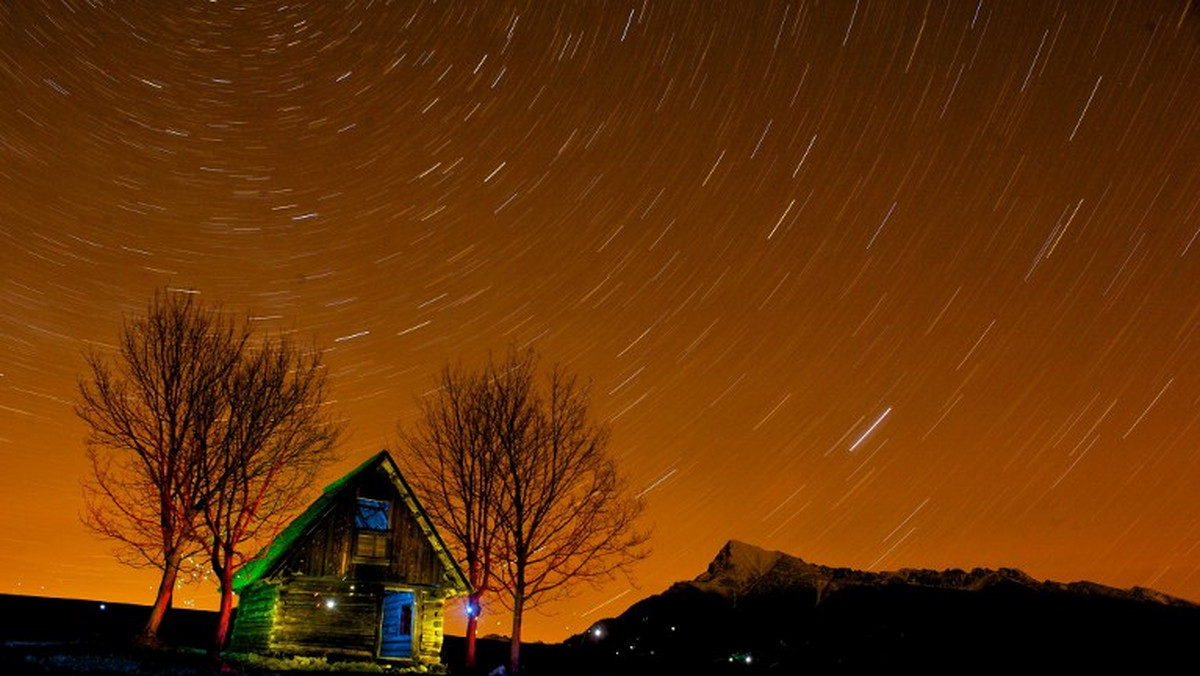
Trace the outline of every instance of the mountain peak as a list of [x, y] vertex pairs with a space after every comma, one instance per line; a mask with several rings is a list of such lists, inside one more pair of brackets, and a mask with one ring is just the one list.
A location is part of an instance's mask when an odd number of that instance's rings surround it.
[[803, 580], [813, 583], [815, 577], [823, 577], [820, 567], [809, 564], [799, 558], [777, 551], [767, 550], [739, 540], [730, 540], [722, 547], [705, 572], [695, 578], [688, 584], [698, 589], [728, 595], [741, 595], [757, 588], [770, 587], [784, 580], [794, 583]]
[[739, 540], [728, 540], [710, 566], [710, 571], [716, 566], [727, 570], [751, 574], [761, 574], [767, 572], [781, 557], [788, 556], [778, 551], [770, 551]]
[[821, 566], [779, 551], [767, 550], [740, 540], [729, 540], [720, 550], [704, 572], [689, 582], [681, 583], [699, 590], [733, 598], [788, 589], [805, 588], [815, 590], [817, 603], [839, 589], [900, 585], [944, 590], [977, 591], [998, 585], [1023, 587], [1032, 590], [1055, 590], [1116, 598], [1132, 598], [1172, 605], [1191, 605], [1184, 601], [1150, 590], [1124, 590], [1089, 582], [1062, 583], [1038, 580], [1015, 568], [977, 568], [967, 571], [956, 569], [938, 570], [909, 568], [879, 572]]
[[754, 582], [772, 569], [783, 555], [779, 552], [765, 550], [738, 540], [730, 540], [722, 548], [709, 565], [707, 570], [693, 581], [697, 586], [714, 591], [724, 591], [737, 592]]

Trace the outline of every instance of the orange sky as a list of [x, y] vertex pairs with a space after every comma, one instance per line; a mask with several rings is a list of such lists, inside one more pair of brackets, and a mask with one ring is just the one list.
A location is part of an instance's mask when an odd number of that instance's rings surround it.
[[[640, 2], [332, 3], [19, 3], [0, 15], [0, 461], [0, 592], [151, 602], [154, 575], [122, 568], [78, 523], [85, 429], [71, 411], [85, 348], [114, 342], [123, 313], [140, 311], [157, 286], [173, 285], [324, 345], [335, 399], [349, 432], [331, 481], [392, 441], [441, 364], [518, 342], [592, 380], [594, 413], [613, 428], [612, 451], [647, 502], [654, 554], [636, 569], [637, 588], [621, 580], [544, 609], [526, 622], [527, 638], [557, 640], [701, 570], [730, 537], [825, 564], [863, 568], [1017, 566], [1035, 577], [1145, 586], [1200, 601], [1200, 145], [1200, 17], [1183, 2], [1062, 3]], [[214, 585], [183, 588], [181, 601], [215, 605]], [[484, 631], [508, 631], [494, 614]]]

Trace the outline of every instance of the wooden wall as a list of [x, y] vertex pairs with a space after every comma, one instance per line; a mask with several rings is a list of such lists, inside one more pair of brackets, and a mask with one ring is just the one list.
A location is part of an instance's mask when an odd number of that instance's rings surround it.
[[419, 632], [416, 643], [418, 660], [425, 663], [434, 664], [440, 662], [440, 655], [443, 641], [444, 599], [423, 591], [417, 593], [417, 601], [419, 614], [415, 629]]
[[373, 657], [376, 649], [379, 621], [379, 594], [373, 590], [350, 589], [353, 583], [309, 578], [297, 578], [282, 584], [278, 595], [274, 629], [270, 646], [270, 652], [301, 655], [336, 655]]
[[[233, 651], [291, 655], [375, 658], [378, 645], [382, 586], [343, 580], [299, 577], [276, 584], [260, 582], [243, 591], [230, 647]], [[442, 598], [435, 590], [415, 589], [415, 616], [413, 629], [416, 634], [414, 660], [426, 664], [438, 664], [443, 640], [444, 604]]]
[[240, 594], [236, 618], [230, 640], [230, 649], [237, 652], [266, 652], [269, 648], [274, 621], [275, 604], [277, 596], [276, 584], [260, 583], [246, 589]]
[[[315, 525], [306, 536], [297, 541], [284, 560], [278, 573], [316, 577], [348, 577], [372, 581], [394, 581], [422, 585], [437, 585], [443, 583], [446, 571], [410, 506], [404, 503], [395, 487], [382, 471], [361, 477], [357, 486], [347, 490], [321, 521]], [[391, 503], [391, 557], [386, 565], [355, 560], [353, 553], [355, 536], [354, 519], [358, 497], [387, 500]]]
[[352, 495], [350, 501], [342, 500], [334, 504], [324, 518], [314, 525], [308, 533], [294, 544], [282, 562], [280, 574], [316, 577], [340, 577], [348, 574], [354, 534], [353, 519], [355, 506]]

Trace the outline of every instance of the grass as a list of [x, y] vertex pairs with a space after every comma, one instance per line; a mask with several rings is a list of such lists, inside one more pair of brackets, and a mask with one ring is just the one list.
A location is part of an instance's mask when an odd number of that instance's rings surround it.
[[280, 658], [250, 654], [226, 654], [219, 662], [201, 650], [185, 648], [153, 650], [98, 644], [76, 643], [14, 643], [0, 645], [0, 672], [8, 676], [129, 676], [143, 675], [170, 676], [283, 676], [315, 672], [324, 676], [378, 674], [443, 673], [423, 666], [401, 666], [366, 662], [332, 661], [317, 657]]

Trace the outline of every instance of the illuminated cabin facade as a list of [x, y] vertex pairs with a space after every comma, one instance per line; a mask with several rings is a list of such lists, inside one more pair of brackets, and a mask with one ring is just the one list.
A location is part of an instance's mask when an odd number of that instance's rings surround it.
[[447, 599], [469, 593], [466, 579], [389, 454], [384, 450], [333, 484], [253, 561], [238, 572], [232, 586], [240, 598], [230, 642], [230, 650], [265, 654], [344, 657], [427, 664], [439, 663], [443, 632], [443, 606]]

